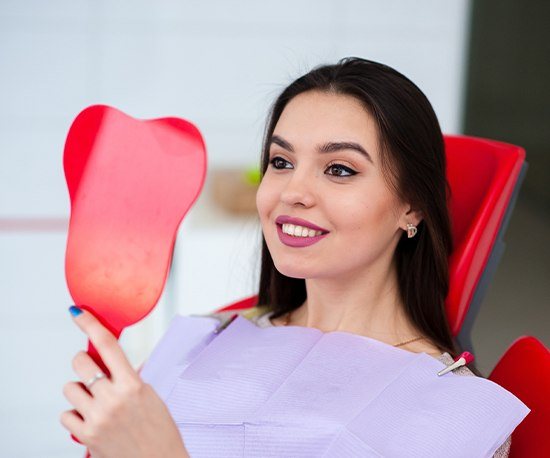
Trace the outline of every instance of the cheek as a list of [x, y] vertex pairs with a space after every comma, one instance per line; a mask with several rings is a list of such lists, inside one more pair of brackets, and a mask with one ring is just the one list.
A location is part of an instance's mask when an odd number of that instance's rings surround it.
[[341, 228], [354, 232], [373, 235], [378, 234], [391, 236], [398, 224], [395, 209], [398, 204], [395, 200], [393, 196], [386, 193], [370, 189], [370, 190], [357, 194], [357, 199], [342, 199], [337, 208], [339, 208], [339, 218]]

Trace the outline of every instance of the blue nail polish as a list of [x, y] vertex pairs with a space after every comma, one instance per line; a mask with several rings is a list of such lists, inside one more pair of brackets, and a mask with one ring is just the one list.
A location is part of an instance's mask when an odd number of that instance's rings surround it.
[[74, 305], [73, 304], [70, 308], [69, 306], [69, 311], [74, 318], [82, 313], [82, 310], [78, 307]]

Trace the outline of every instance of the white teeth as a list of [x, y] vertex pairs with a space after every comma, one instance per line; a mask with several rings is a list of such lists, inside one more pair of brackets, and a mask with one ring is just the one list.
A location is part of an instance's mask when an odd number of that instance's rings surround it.
[[282, 224], [282, 231], [286, 234], [297, 237], [312, 237], [317, 236], [322, 234], [322, 231], [317, 231], [310, 229], [306, 227], [290, 224]]

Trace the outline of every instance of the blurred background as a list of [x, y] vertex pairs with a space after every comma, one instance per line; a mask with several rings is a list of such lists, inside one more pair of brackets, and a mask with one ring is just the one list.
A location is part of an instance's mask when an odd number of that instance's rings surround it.
[[550, 93], [550, 3], [545, 1], [479, 0], [355, 0], [212, 1], [0, 0], [0, 264], [0, 457], [82, 457], [82, 447], [72, 441], [57, 419], [69, 406], [61, 393], [63, 383], [74, 378], [70, 360], [87, 342], [70, 320], [67, 308], [71, 303], [64, 278], [64, 260], [69, 203], [62, 166], [64, 140], [72, 120], [86, 106], [100, 103], [112, 105], [137, 118], [176, 116], [192, 120], [205, 135], [210, 167], [204, 191], [180, 228], [170, 277], [159, 305], [145, 320], [124, 332], [122, 343], [136, 366], [146, 358], [174, 314], [206, 313], [255, 292], [259, 262], [260, 228], [255, 215], [221, 206], [216, 189], [229, 177], [258, 164], [263, 126], [270, 103], [289, 82], [320, 63], [333, 63], [343, 56], [358, 56], [387, 63], [411, 78], [429, 96], [445, 133], [463, 133], [496, 139], [524, 146], [530, 166], [505, 238], [508, 246], [474, 327], [473, 338], [478, 366], [486, 376], [515, 337], [528, 334], [550, 344], [550, 244], [546, 240], [550, 223]]

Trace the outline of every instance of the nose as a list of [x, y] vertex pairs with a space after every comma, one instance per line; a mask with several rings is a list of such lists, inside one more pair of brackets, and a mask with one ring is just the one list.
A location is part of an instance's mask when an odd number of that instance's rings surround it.
[[284, 188], [281, 193], [281, 202], [289, 206], [302, 206], [308, 208], [315, 204], [314, 177], [312, 176], [307, 177], [303, 174], [296, 171], [289, 178]]

